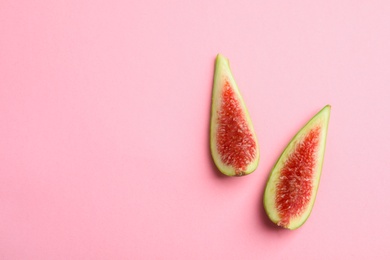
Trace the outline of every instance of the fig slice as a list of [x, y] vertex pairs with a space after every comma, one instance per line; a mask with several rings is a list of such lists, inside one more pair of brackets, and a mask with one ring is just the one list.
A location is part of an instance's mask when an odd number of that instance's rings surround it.
[[330, 107], [328, 104], [320, 111], [294, 136], [281, 155], [270, 173], [265, 189], [263, 200], [264, 207], [267, 214], [271, 221], [281, 227], [293, 230], [298, 228], [303, 225], [308, 218], [312, 210], [315, 200], [319, 184], [322, 168], [326, 142], [328, 124], [330, 115]]
[[242, 176], [250, 174], [257, 168], [259, 161], [259, 152], [258, 143], [250, 117], [243, 99], [240, 93], [231, 71], [228, 59], [220, 54], [218, 54], [215, 61], [214, 80], [213, 85], [210, 129], [210, 145], [212, 157], [217, 168], [224, 174], [228, 176]]

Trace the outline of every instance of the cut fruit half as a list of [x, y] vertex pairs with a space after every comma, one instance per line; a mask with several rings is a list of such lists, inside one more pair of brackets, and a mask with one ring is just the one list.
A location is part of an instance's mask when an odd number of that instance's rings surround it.
[[287, 146], [273, 168], [271, 172], [265, 189], [263, 202], [265, 210], [271, 221], [284, 228], [291, 229], [295, 229], [301, 226], [306, 221], [310, 214], [315, 201], [320, 179], [322, 168], [326, 142], [327, 131], [330, 114], [330, 107], [328, 104], [310, 120], [293, 138]]
[[214, 76], [210, 129], [210, 143], [211, 153], [215, 164], [222, 173], [229, 176], [242, 176], [252, 173], [257, 167], [259, 160], [259, 150], [257, 140], [248, 111], [231, 72], [228, 59], [222, 55], [218, 54], [216, 58]]

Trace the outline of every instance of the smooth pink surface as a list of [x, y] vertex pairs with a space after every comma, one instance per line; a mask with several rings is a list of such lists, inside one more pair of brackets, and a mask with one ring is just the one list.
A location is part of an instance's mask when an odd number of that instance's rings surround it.
[[[389, 259], [390, 255], [390, 202], [389, 175], [390, 133], [390, 5], [387, 1], [191, 1], [26, 1], [4, 1], [0, 2], [0, 259], [351, 259]], [[321, 184], [312, 215], [303, 227], [295, 231], [282, 230], [274, 227], [265, 216], [261, 202], [264, 186], [271, 168], [289, 140], [310, 117], [329, 102], [332, 106], [327, 147]], [[252, 118], [261, 148], [260, 166], [252, 175], [240, 178], [224, 178], [215, 169], [209, 155], [208, 132], [214, 58], [218, 52], [227, 56]]]

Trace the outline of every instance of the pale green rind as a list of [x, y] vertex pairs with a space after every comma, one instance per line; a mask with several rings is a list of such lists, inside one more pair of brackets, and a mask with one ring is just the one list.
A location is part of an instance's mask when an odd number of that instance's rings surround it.
[[229, 60], [225, 57], [220, 54], [218, 54], [215, 61], [215, 66], [213, 87], [212, 100], [211, 114], [210, 129], [210, 147], [213, 160], [218, 169], [224, 174], [228, 176], [237, 176], [234, 167], [224, 164], [221, 159], [218, 153], [216, 143], [217, 120], [218, 116], [218, 110], [220, 106], [220, 98], [222, 91], [223, 81], [228, 80], [233, 89], [236, 94], [237, 99], [239, 100], [245, 116], [249, 128], [252, 133], [256, 143], [256, 151], [257, 151], [255, 159], [248, 165], [246, 169], [241, 175], [247, 175], [253, 172], [257, 168], [259, 161], [259, 148], [256, 135], [248, 111], [232, 74], [230, 67]]
[[328, 125], [330, 114], [331, 105], [327, 105], [310, 120], [292, 139], [287, 146], [279, 158], [271, 172], [268, 179], [264, 194], [263, 202], [265, 210], [271, 221], [278, 225], [280, 219], [275, 204], [276, 184], [280, 175], [280, 171], [291, 153], [295, 150], [294, 148], [298, 141], [302, 139], [313, 127], [320, 126], [321, 130], [319, 148], [317, 152], [317, 163], [314, 176], [314, 180], [312, 194], [310, 201], [306, 209], [301, 216], [295, 219], [291, 220], [289, 224], [286, 228], [293, 230], [298, 228], [303, 225], [308, 218], [312, 210], [317, 193], [321, 174], [325, 150]]

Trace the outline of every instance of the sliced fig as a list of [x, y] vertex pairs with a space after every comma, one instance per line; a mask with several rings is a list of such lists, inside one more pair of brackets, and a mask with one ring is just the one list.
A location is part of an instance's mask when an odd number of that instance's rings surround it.
[[265, 189], [263, 202], [265, 210], [271, 221], [284, 228], [291, 229], [296, 229], [305, 223], [310, 214], [314, 204], [319, 184], [322, 168], [326, 142], [327, 131], [330, 114], [330, 107], [328, 104], [319, 112], [294, 136], [281, 155], [271, 172]]
[[215, 62], [214, 81], [213, 86], [210, 131], [210, 141], [211, 153], [215, 164], [222, 173], [229, 176], [242, 176], [252, 173], [257, 167], [259, 160], [259, 152], [258, 143], [251, 120], [243, 99], [231, 72], [229, 61], [226, 57], [218, 54]]

